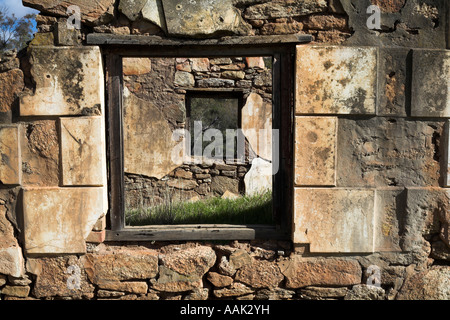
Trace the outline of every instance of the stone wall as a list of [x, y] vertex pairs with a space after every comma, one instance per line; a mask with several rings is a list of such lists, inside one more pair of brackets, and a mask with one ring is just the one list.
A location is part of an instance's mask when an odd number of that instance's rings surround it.
[[[37, 33], [28, 48], [18, 53], [3, 53], [0, 62], [0, 151], [2, 158], [0, 165], [0, 299], [394, 299], [449, 299], [450, 259], [449, 228], [449, 82], [448, 2], [444, 0], [355, 1], [351, 0], [279, 1], [262, 0], [198, 1], [189, 7], [188, 1], [153, 1], [101, 0], [97, 2], [24, 0], [25, 4], [40, 10]], [[296, 79], [293, 131], [295, 152], [292, 156], [294, 193], [292, 241], [256, 240], [222, 244], [203, 242], [105, 242], [108, 202], [103, 70], [101, 47], [85, 45], [86, 35], [91, 32], [193, 38], [307, 33], [313, 35], [314, 43], [297, 46]], [[82, 30], [67, 30], [67, 6], [77, 4], [82, 12]], [[379, 4], [381, 11], [381, 28], [368, 30], [366, 9], [371, 4]]]

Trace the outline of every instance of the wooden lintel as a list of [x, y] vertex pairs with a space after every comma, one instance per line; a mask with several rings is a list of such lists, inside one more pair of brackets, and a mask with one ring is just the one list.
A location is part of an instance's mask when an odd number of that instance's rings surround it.
[[149, 46], [209, 46], [252, 45], [256, 46], [306, 43], [312, 41], [312, 36], [300, 34], [282, 35], [254, 36], [243, 36], [225, 37], [217, 39], [199, 39], [165, 38], [158, 36], [126, 35], [120, 35], [97, 33], [92, 33], [87, 35], [87, 44], [92, 45], [126, 45]]

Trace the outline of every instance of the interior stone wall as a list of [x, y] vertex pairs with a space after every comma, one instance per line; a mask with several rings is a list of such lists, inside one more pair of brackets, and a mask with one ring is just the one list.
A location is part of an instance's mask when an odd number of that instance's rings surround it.
[[[268, 167], [272, 158], [271, 150], [272, 98], [272, 82], [271, 57], [267, 57], [270, 66], [266, 67], [263, 57], [225, 57], [215, 58], [123, 58], [124, 84], [129, 91], [124, 102], [125, 194], [126, 209], [142, 209], [163, 203], [168, 196], [178, 201], [202, 199], [214, 196], [222, 196], [228, 191], [226, 196], [249, 195], [259, 192], [272, 189], [272, 176], [271, 171], [259, 181], [266, 182], [257, 187], [245, 182], [253, 171], [265, 166], [251, 160], [259, 156]], [[175, 130], [187, 128], [187, 98], [188, 94], [227, 93], [239, 101], [237, 127], [241, 129], [246, 140], [245, 160], [229, 159], [208, 159], [200, 161], [194, 157], [187, 159], [180, 165], [172, 159], [172, 151], [179, 142], [172, 138]], [[260, 129], [267, 130], [264, 138], [270, 141], [258, 141]], [[155, 113], [160, 113], [162, 117], [156, 117]], [[247, 172], [253, 168], [245, 180]]]
[[[45, 1], [23, 0], [23, 4], [40, 10], [37, 33], [26, 49], [2, 54], [0, 62], [0, 151], [2, 158], [0, 165], [0, 299], [367, 299], [448, 299], [450, 246], [449, 241], [449, 82], [448, 2], [444, 0], [409, 0], [373, 1], [336, 0], [276, 1], [264, 0], [200, 1], [188, 6], [188, 1], [156, 0]], [[232, 36], [311, 34], [314, 43], [297, 46], [294, 122], [294, 207], [292, 241], [259, 240], [251, 241], [231, 241], [227, 244], [187, 241], [172, 243], [104, 243], [108, 205], [107, 198], [103, 59], [100, 47], [85, 45], [88, 33], [151, 35], [202, 39]], [[67, 7], [74, 4], [81, 8], [81, 30], [67, 29]], [[379, 5], [381, 12], [380, 29], [368, 29], [366, 8], [372, 4]], [[67, 284], [74, 275], [79, 281]]]

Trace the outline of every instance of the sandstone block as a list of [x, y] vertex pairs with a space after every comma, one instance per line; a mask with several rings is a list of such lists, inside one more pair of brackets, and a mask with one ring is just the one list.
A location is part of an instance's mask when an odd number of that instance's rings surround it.
[[450, 300], [450, 268], [447, 266], [435, 266], [430, 269], [425, 271], [415, 273], [406, 278], [404, 283], [397, 297], [398, 300]]
[[138, 19], [142, 9], [143, 9], [147, 2], [147, 0], [120, 0], [119, 6], [118, 8], [126, 17], [132, 21], [134, 21]]
[[127, 58], [123, 58], [123, 74], [128, 76], [137, 75], [142, 75], [151, 72], [151, 59], [149, 58], [137, 58], [125, 57]]
[[259, 4], [254, 5], [247, 8], [244, 15], [248, 19], [266, 19], [283, 18], [306, 15], [319, 12], [326, 11], [327, 7], [327, 1], [323, 0], [297, 0], [293, 1], [289, 1], [271, 2]]
[[243, 20], [240, 12], [234, 7], [230, 1], [215, 0], [190, 2], [186, 0], [162, 0], [166, 21], [168, 34], [172, 36], [186, 36], [193, 37], [216, 36], [220, 34], [225, 35], [245, 35], [249, 33], [252, 27]]
[[148, 0], [142, 9], [142, 14], [143, 18], [153, 23], [159, 27], [164, 30], [166, 30], [166, 24], [165, 20], [164, 11], [161, 0]]
[[414, 49], [412, 55], [413, 59], [412, 72], [411, 105], [411, 115], [414, 117], [450, 117], [450, 51], [446, 50], [438, 50]]
[[103, 113], [104, 87], [101, 53], [98, 47], [69, 47], [35, 46], [30, 48], [31, 73], [36, 84], [36, 88], [34, 94], [22, 96], [20, 100], [20, 116], [59, 115], [99, 115]]
[[[123, 117], [124, 157], [124, 171], [128, 173], [141, 174], [151, 177], [162, 178], [180, 165], [172, 161], [172, 150], [176, 145], [172, 138], [172, 132], [166, 119], [160, 110], [151, 103], [138, 98], [124, 87], [124, 113]], [[148, 126], [148, 119], [152, 119], [152, 126]]]
[[103, 188], [98, 187], [86, 188], [27, 188], [23, 190], [24, 244], [26, 254], [85, 253], [85, 241], [99, 217], [106, 213], [107, 208], [104, 202], [104, 192]]
[[6, 285], [5, 287], [1, 289], [1, 293], [4, 295], [23, 298], [27, 297], [30, 291], [30, 287], [28, 286], [14, 286]]
[[125, 281], [139, 279], [147, 279], [154, 278], [158, 273], [158, 257], [156, 251], [142, 247], [108, 247], [101, 245], [99, 252], [87, 254], [84, 262], [84, 266], [91, 282], [98, 284], [104, 289], [116, 290], [120, 290], [121, 286], [128, 286], [124, 284], [115, 286], [114, 283], [121, 281]]
[[60, 297], [87, 298], [92, 298], [94, 295], [94, 288], [88, 280], [83, 264], [84, 257], [80, 258], [72, 255], [71, 256], [57, 257], [31, 258], [27, 258], [27, 271], [35, 275], [36, 277], [32, 294], [38, 298], [53, 297]]
[[336, 169], [337, 135], [337, 118], [331, 117], [296, 117], [295, 122], [296, 126], [295, 131], [295, 184], [301, 186], [303, 185], [308, 186], [314, 185], [331, 186], [336, 186]]
[[281, 271], [286, 278], [286, 288], [290, 289], [299, 288], [310, 286], [347, 286], [361, 283], [362, 270], [358, 262], [354, 260], [340, 259], [333, 258], [325, 259], [315, 259], [296, 257], [295, 258], [284, 262], [280, 262], [280, 267]]
[[374, 221], [374, 251], [379, 252], [385, 251], [389, 252], [402, 251], [401, 245], [405, 229], [403, 221], [406, 215], [405, 209], [406, 203], [406, 193], [403, 188], [380, 188], [376, 190], [376, 199]]
[[379, 100], [378, 105], [378, 110], [377, 114], [385, 116], [393, 115], [406, 117], [406, 102], [408, 81], [407, 77], [408, 67], [408, 57], [411, 49], [403, 48], [379, 48], [378, 91], [378, 96]]
[[101, 117], [80, 117], [76, 118], [60, 118], [61, 139], [62, 182], [64, 186], [74, 186], [78, 185], [91, 186], [102, 186], [106, 184], [106, 151], [103, 121]]
[[34, 121], [24, 124], [19, 127], [20, 141], [22, 164], [22, 185], [27, 186], [59, 186], [60, 182], [60, 143], [59, 132], [56, 120], [41, 120], [39, 121]]
[[377, 49], [370, 47], [348, 47], [326, 46], [297, 46], [297, 64], [296, 69], [297, 73], [296, 90], [296, 114], [375, 114], [376, 110], [377, 75]]
[[225, 298], [236, 297], [246, 295], [254, 292], [255, 291], [251, 288], [250, 288], [244, 284], [238, 282], [234, 282], [230, 287], [214, 290], [214, 295], [218, 298]]
[[236, 280], [254, 288], [274, 288], [278, 286], [283, 281], [284, 277], [276, 263], [271, 262], [264, 260], [255, 260], [250, 264], [245, 264], [241, 269], [236, 272], [235, 280]]
[[344, 189], [338, 188], [334, 189], [318, 188], [296, 188], [294, 192], [294, 220], [293, 239], [294, 243], [310, 243], [310, 252], [373, 252], [374, 248], [373, 222], [374, 216], [374, 205], [375, 195], [374, 190], [364, 189]]
[[213, 287], [219, 288], [226, 287], [232, 284], [234, 279], [228, 276], [222, 275], [216, 272], [209, 272], [207, 276], [207, 279], [215, 286]]
[[60, 16], [67, 16], [71, 15], [67, 13], [67, 8], [72, 5], [77, 5], [80, 9], [81, 17], [83, 22], [91, 23], [95, 23], [99, 21], [105, 22], [108, 17], [111, 17], [114, 6], [115, 0], [96, 0], [94, 4], [91, 0], [72, 0], [68, 1], [50, 0], [24, 0], [22, 5], [36, 9], [44, 13]]
[[16, 185], [21, 184], [22, 171], [21, 154], [21, 150], [19, 146], [19, 131], [17, 126], [0, 126], [0, 154], [1, 158], [0, 165], [0, 183], [7, 185]]
[[6, 247], [0, 247], [0, 274], [10, 275], [16, 277], [20, 277], [24, 272], [24, 261], [22, 253], [22, 249], [17, 245]]
[[22, 91], [24, 87], [23, 72], [19, 69], [14, 69], [9, 71], [0, 73], [0, 92], [2, 93], [0, 96], [0, 121], [4, 118], [11, 119], [12, 113], [13, 105], [15, 101], [18, 94]]

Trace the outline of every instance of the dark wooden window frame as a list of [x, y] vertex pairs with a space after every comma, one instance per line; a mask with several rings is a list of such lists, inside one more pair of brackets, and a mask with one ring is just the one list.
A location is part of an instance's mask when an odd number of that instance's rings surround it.
[[[106, 241], [159, 241], [192, 240], [241, 240], [268, 239], [291, 240], [293, 203], [293, 144], [295, 61], [295, 49], [297, 44], [310, 42], [312, 37], [305, 35], [246, 37], [231, 37], [222, 39], [200, 40], [167, 39], [149, 36], [122, 36], [99, 34], [92, 34], [87, 36], [87, 43], [101, 46], [104, 57], [106, 73], [106, 106], [109, 206], [109, 218], [106, 234]], [[273, 56], [273, 129], [279, 129], [279, 169], [273, 179], [273, 206], [276, 225], [206, 225], [157, 225], [135, 227], [125, 226], [124, 207], [124, 168], [122, 117], [122, 91], [123, 87], [122, 64], [122, 57], [228, 57]]]

